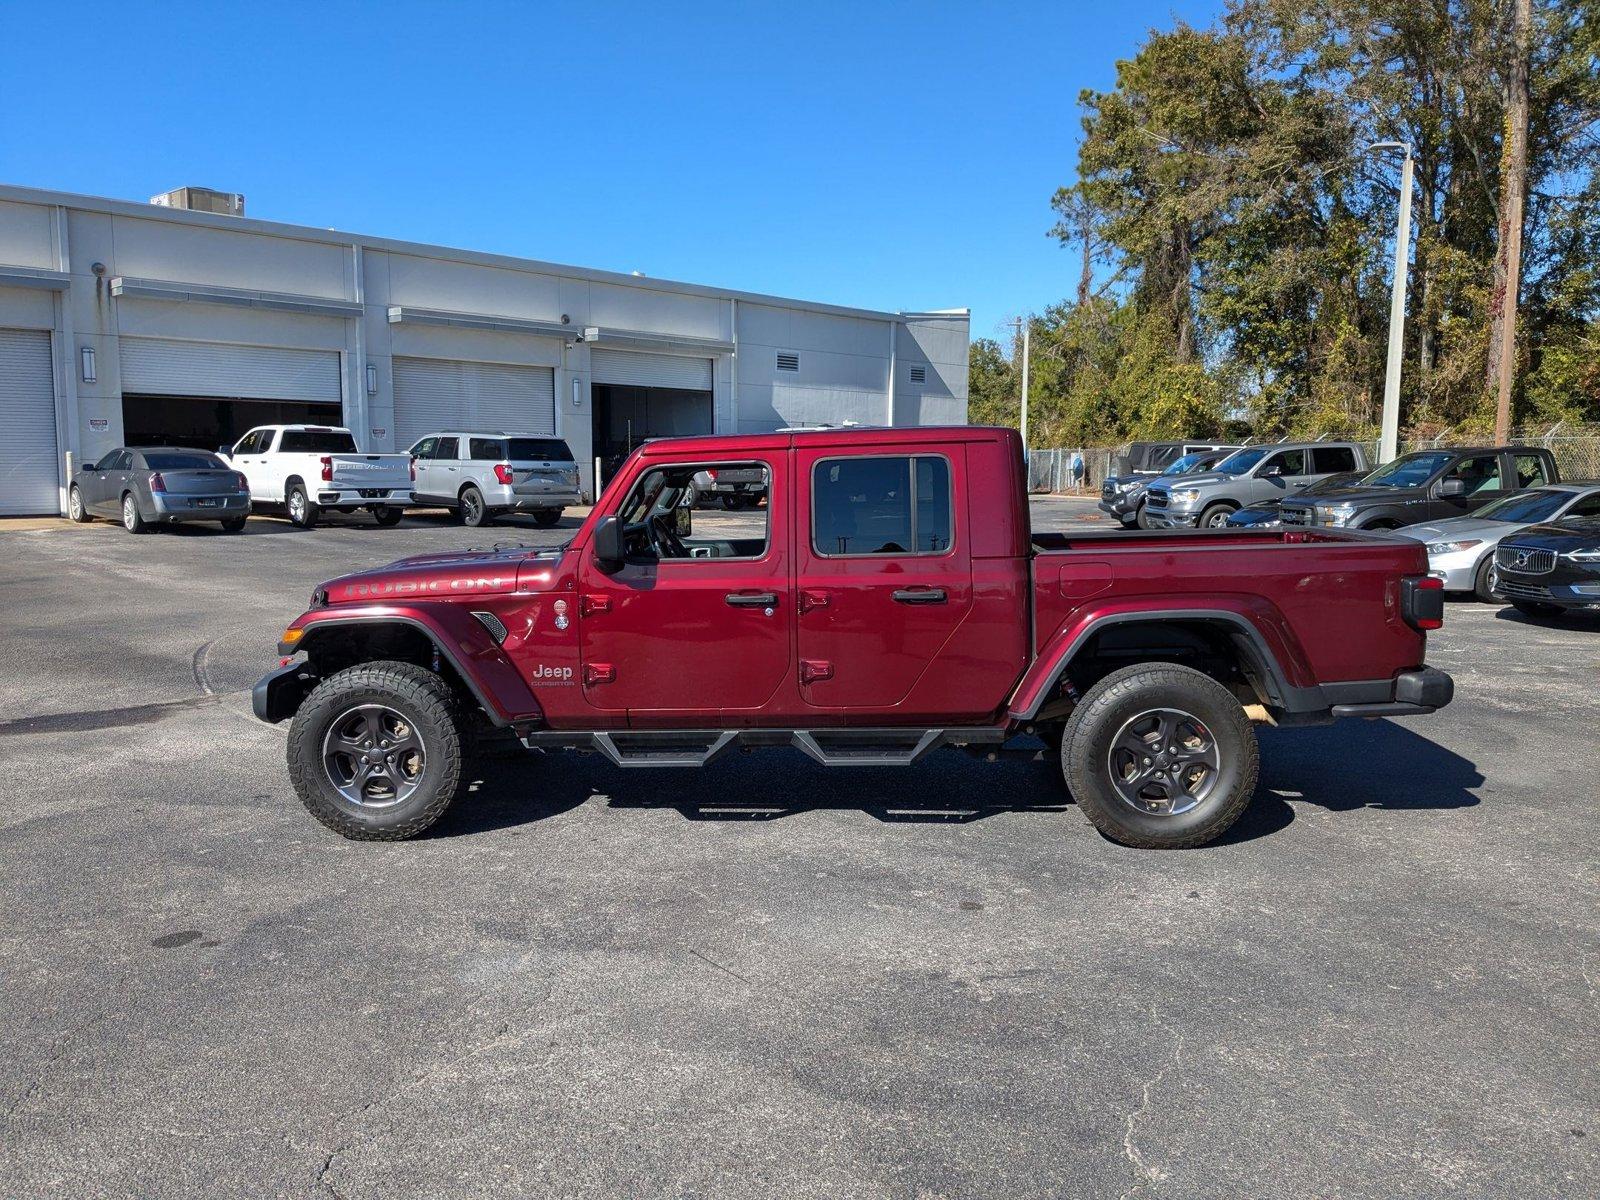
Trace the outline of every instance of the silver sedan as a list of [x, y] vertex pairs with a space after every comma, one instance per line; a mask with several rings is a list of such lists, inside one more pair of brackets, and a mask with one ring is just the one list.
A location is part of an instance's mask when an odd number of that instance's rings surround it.
[[1553, 484], [1516, 492], [1490, 504], [1471, 515], [1401, 528], [1394, 533], [1426, 543], [1430, 574], [1442, 580], [1446, 591], [1475, 593], [1483, 601], [1495, 602], [1491, 577], [1495, 547], [1502, 538], [1529, 526], [1567, 516], [1600, 515], [1600, 481], [1578, 481]]
[[69, 489], [69, 517], [83, 523], [98, 515], [120, 520], [129, 533], [143, 533], [154, 525], [199, 521], [218, 521], [227, 533], [242, 530], [252, 509], [246, 478], [207, 451], [178, 447], [120, 447], [75, 473]]

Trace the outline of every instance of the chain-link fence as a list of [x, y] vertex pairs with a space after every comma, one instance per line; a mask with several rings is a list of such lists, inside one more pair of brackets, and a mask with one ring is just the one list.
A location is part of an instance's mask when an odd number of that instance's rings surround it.
[[[1033, 493], [1064, 493], [1097, 491], [1108, 474], [1116, 451], [1106, 448], [1074, 448], [1068, 449], [1033, 450], [1028, 453], [1028, 492]], [[1081, 470], [1074, 472], [1075, 459]]]
[[[1101, 447], [1033, 450], [1028, 453], [1028, 489], [1030, 493], [1095, 492], [1109, 473], [1117, 456], [1126, 452], [1127, 445], [1109, 448]], [[1552, 452], [1563, 480], [1600, 480], [1600, 426], [1559, 424], [1554, 426], [1517, 430], [1511, 440], [1514, 444], [1544, 447]], [[1428, 436], [1408, 436], [1398, 439], [1398, 451], [1402, 454], [1424, 449], [1489, 444], [1493, 439], [1478, 435], [1448, 431]], [[1363, 447], [1370, 463], [1378, 463], [1378, 441], [1326, 433], [1307, 441], [1354, 441]], [[1080, 456], [1084, 468], [1080, 479], [1073, 474], [1073, 456]]]

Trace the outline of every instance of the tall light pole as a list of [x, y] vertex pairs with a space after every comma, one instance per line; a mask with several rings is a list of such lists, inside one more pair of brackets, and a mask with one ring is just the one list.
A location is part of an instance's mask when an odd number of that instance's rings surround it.
[[1390, 310], [1379, 455], [1380, 463], [1389, 461], [1397, 456], [1400, 390], [1412, 198], [1413, 162], [1411, 146], [1403, 142], [1379, 142], [1366, 147], [1363, 153], [1382, 151], [1403, 151], [1398, 221]]
[[1020, 413], [1020, 434], [1025, 456], [1028, 451], [1028, 412], [1031, 318], [1031, 314], [1027, 317], [1017, 317], [1011, 322], [1020, 332], [1022, 340], [1022, 367]]

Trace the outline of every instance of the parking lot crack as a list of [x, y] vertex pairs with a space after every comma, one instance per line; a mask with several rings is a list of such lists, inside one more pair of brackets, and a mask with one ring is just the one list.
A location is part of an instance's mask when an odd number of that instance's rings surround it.
[[[1142, 1085], [1140, 1105], [1125, 1116], [1125, 1131], [1123, 1141], [1123, 1154], [1142, 1177], [1133, 1186], [1122, 1194], [1121, 1200], [1128, 1200], [1166, 1177], [1166, 1172], [1148, 1163], [1136, 1140], [1137, 1128], [1140, 1122], [1150, 1114], [1152, 1095], [1171, 1071], [1181, 1066], [1184, 1040], [1182, 1033], [1174, 1033], [1173, 1053], [1156, 1074]], [[1174, 1032], [1160, 1020], [1155, 1006], [1151, 1007], [1151, 1017], [1156, 1024], [1170, 1033]]]

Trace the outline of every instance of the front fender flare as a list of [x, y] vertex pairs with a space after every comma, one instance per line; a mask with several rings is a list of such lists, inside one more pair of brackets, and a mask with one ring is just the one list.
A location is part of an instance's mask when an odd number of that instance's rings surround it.
[[524, 678], [488, 631], [463, 605], [399, 605], [341, 606], [307, 612], [290, 627], [305, 631], [296, 644], [280, 643], [281, 654], [310, 649], [336, 629], [363, 626], [399, 625], [412, 628], [423, 634], [460, 677], [492, 723], [500, 727], [541, 717], [541, 711]]

